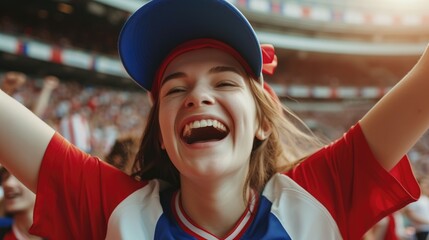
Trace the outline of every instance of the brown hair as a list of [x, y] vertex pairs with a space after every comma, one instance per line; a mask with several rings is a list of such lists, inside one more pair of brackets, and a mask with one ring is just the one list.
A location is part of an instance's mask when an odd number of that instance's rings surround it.
[[[262, 141], [255, 138], [253, 148], [250, 154], [250, 163], [249, 170], [246, 181], [246, 185], [257, 191], [261, 191], [263, 187], [266, 183], [275, 173], [287, 171], [300, 162], [310, 153], [319, 148], [322, 144], [297, 116], [289, 110], [282, 106], [280, 102], [265, 91], [258, 82], [248, 77], [252, 94], [256, 104], [258, 122], [262, 124], [264, 120], [271, 127], [272, 132], [268, 138]], [[134, 168], [140, 170], [136, 173], [142, 180], [161, 179], [171, 184], [175, 187], [180, 187], [180, 174], [169, 158], [165, 150], [161, 149], [159, 140], [161, 139], [159, 121], [159, 100], [156, 99], [149, 115], [147, 125], [142, 137], [140, 148], [137, 154]]]
[[179, 173], [169, 158], [165, 150], [161, 149], [159, 140], [161, 139], [159, 121], [159, 100], [155, 100], [149, 114], [147, 124], [142, 136], [141, 144], [136, 156], [133, 169], [137, 169], [134, 175], [142, 180], [160, 179], [165, 181], [176, 187], [180, 187], [180, 178]]
[[137, 151], [137, 141], [134, 137], [130, 136], [125, 136], [127, 137], [118, 138], [115, 142], [107, 156], [105, 158], [106, 162], [114, 166], [120, 170], [128, 174], [132, 174], [132, 169], [129, 168], [131, 162], [134, 158]]
[[246, 181], [251, 188], [260, 191], [266, 183], [275, 173], [287, 171], [300, 162], [309, 154], [319, 148], [322, 144], [296, 115], [281, 104], [276, 96], [272, 96], [255, 81], [251, 80], [249, 85], [256, 103], [257, 111], [257, 117], [261, 125], [264, 122], [270, 126], [272, 131], [268, 138], [263, 141], [255, 140], [253, 150], [251, 154], [250, 161], [249, 172]]

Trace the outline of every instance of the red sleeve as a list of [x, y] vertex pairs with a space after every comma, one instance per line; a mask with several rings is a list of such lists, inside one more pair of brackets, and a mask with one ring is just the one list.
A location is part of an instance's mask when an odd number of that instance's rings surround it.
[[130, 194], [142, 187], [144, 183], [138, 182], [111, 166], [83, 152], [68, 142], [58, 134], [55, 134], [48, 146], [43, 159], [39, 173], [33, 224], [30, 233], [50, 239], [105, 239], [107, 223], [111, 213], [118, 204]]
[[357, 124], [348, 131], [342, 138], [318, 151], [291, 171], [286, 174], [309, 192], [325, 206], [334, 218], [344, 239], [360, 239], [369, 228], [385, 216], [403, 207], [409, 203], [418, 199], [420, 190], [411, 170], [408, 159], [405, 155], [389, 173], [380, 165], [373, 155], [367, 143], [359, 124]]
[[399, 239], [396, 232], [396, 223], [395, 218], [393, 214], [389, 214], [387, 217], [388, 219], [388, 225], [385, 233], [384, 240], [397, 240]]
[[18, 240], [14, 234], [12, 230], [9, 231], [9, 232], [4, 235], [3, 240]]

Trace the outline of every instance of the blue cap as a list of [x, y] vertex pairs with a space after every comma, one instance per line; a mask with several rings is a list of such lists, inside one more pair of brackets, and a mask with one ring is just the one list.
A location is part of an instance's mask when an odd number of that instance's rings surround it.
[[245, 17], [235, 6], [224, 0], [153, 0], [143, 6], [131, 15], [123, 27], [119, 37], [119, 52], [121, 60], [128, 74], [141, 86], [150, 92], [157, 71], [163, 61], [174, 48], [190, 40], [205, 38], [218, 40], [234, 48], [248, 64], [254, 76], [260, 77], [262, 68], [262, 55], [259, 42], [253, 28]]

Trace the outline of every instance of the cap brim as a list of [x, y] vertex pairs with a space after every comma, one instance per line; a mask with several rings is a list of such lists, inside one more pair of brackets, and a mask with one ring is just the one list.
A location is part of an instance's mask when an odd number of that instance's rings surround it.
[[121, 60], [128, 74], [141, 86], [147, 90], [151, 90], [156, 71], [164, 59], [174, 48], [183, 43], [194, 39], [207, 38], [218, 40], [232, 46], [245, 59], [256, 77], [261, 76], [262, 60], [259, 42], [251, 25], [238, 9], [228, 2], [221, 0], [153, 0], [142, 7], [132, 14], [125, 24], [120, 34], [118, 47]]

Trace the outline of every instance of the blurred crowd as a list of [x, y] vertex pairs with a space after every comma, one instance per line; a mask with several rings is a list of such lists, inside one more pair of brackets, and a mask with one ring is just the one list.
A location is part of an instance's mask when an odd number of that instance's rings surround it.
[[[150, 103], [146, 93], [142, 92], [133, 92], [107, 88], [109, 87], [97, 87], [85, 86], [77, 82], [69, 82], [59, 81], [55, 76], [47, 76], [40, 78], [31, 78], [22, 73], [9, 72], [4, 74], [0, 84], [2, 84], [8, 93], [42, 118], [42, 119], [72, 142], [82, 149], [91, 154], [104, 158], [110, 150], [116, 139], [129, 137], [138, 138], [142, 133], [145, 123], [142, 117], [148, 114]], [[40, 107], [40, 98], [46, 89], [51, 90], [49, 97]], [[8, 85], [7, 81], [16, 81]]]
[[[116, 44], [117, 46], [117, 38], [111, 36], [117, 36], [119, 32], [122, 23], [128, 15], [126, 12], [122, 12], [117, 21], [105, 24], [105, 19], [92, 16], [85, 10], [86, 4], [76, 4], [72, 5], [55, 1], [46, 1], [43, 3], [21, 0], [22, 1], [7, 1], [0, 3], [0, 32], [16, 35], [20, 37], [26, 37], [60, 47], [65, 47], [83, 49], [90, 52], [102, 53], [109, 55], [117, 55]], [[79, 13], [79, 19], [70, 13], [74, 12]]]

